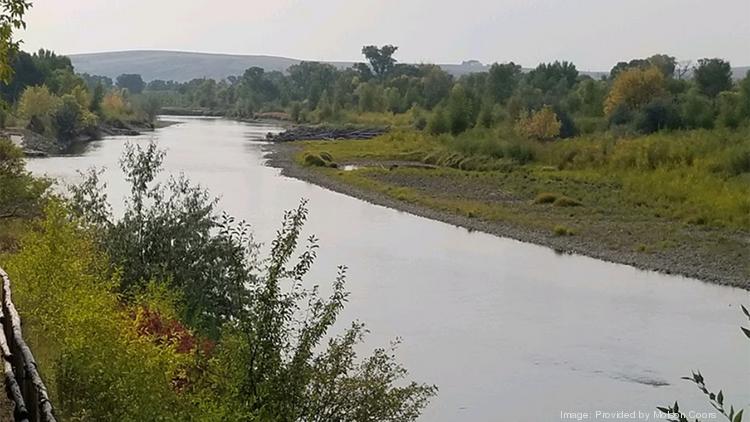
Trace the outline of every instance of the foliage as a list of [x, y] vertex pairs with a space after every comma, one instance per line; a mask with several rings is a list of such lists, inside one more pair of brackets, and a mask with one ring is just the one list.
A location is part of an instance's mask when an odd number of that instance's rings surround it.
[[249, 234], [244, 226], [232, 229], [230, 217], [218, 217], [214, 215], [215, 200], [209, 198], [206, 192], [192, 185], [184, 178], [170, 178], [166, 185], [155, 182], [164, 155], [151, 144], [145, 149], [129, 146], [122, 161], [122, 169], [131, 185], [131, 192], [124, 215], [121, 219], [115, 220], [101, 192], [96, 172], [90, 173], [87, 182], [72, 189], [76, 210], [91, 224], [98, 228], [99, 240], [111, 258], [114, 267], [122, 266], [121, 292], [132, 297], [142, 291], [151, 280], [167, 280], [171, 288], [180, 293], [183, 300], [181, 320], [215, 338], [223, 323], [237, 316], [244, 304], [243, 287], [249, 281], [241, 245], [249, 240]]
[[103, 97], [101, 104], [101, 112], [106, 119], [113, 120], [124, 120], [133, 113], [130, 105], [121, 91], [111, 91]]
[[605, 102], [605, 113], [610, 115], [616, 110], [621, 107], [631, 111], [638, 110], [656, 98], [662, 97], [665, 93], [665, 82], [663, 74], [656, 67], [650, 67], [646, 69], [636, 68], [628, 69], [620, 72], [614, 82]]
[[155, 122], [160, 112], [162, 107], [160, 98], [157, 95], [146, 94], [139, 97], [136, 103], [136, 108], [139, 112], [143, 114], [144, 118], [150, 123]]
[[720, 92], [729, 90], [733, 87], [731, 65], [726, 61], [716, 58], [711, 59], [700, 59], [693, 71], [696, 84], [702, 93], [710, 97], [716, 97]]
[[59, 105], [52, 116], [52, 122], [54, 130], [58, 138], [65, 141], [74, 139], [79, 132], [80, 127], [78, 123], [82, 120], [83, 110], [74, 96], [69, 94], [62, 97]]
[[383, 78], [387, 76], [393, 69], [396, 62], [392, 55], [398, 50], [398, 47], [391, 45], [385, 45], [379, 48], [373, 45], [362, 47], [362, 53], [368, 60], [376, 76]]
[[121, 89], [127, 90], [130, 94], [140, 94], [144, 90], [146, 85], [142, 78], [140, 74], [123, 74], [118, 76], [116, 80], [116, 86]]
[[[681, 379], [692, 382], [705, 396], [711, 406], [729, 422], [742, 422], [743, 419], [744, 409], [735, 410], [733, 405], [726, 407], [724, 394], [722, 390], [716, 393], [707, 387], [704, 377], [699, 370]], [[658, 407], [658, 410], [675, 418], [667, 420], [674, 422], [690, 422], [685, 414], [680, 411], [679, 405], [676, 401], [673, 405], [669, 406]], [[744, 306], [740, 306], [745, 317], [750, 321], [750, 311]], [[748, 338], [750, 338], [750, 329], [741, 326], [742, 333]]]
[[644, 106], [637, 114], [635, 120], [635, 125], [638, 131], [646, 134], [656, 132], [663, 129], [675, 129], [681, 126], [680, 116], [679, 112], [674, 103], [666, 99], [660, 98], [656, 98]]
[[0, 14], [0, 80], [7, 83], [13, 77], [13, 69], [10, 64], [12, 55], [18, 50], [19, 42], [13, 38], [13, 32], [19, 30], [25, 29], [26, 25], [23, 19], [25, 14], [31, 6], [31, 2], [23, 0], [2, 0], [0, 3], [0, 8], [2, 8], [2, 14]]
[[96, 248], [89, 235], [70, 221], [65, 209], [53, 203], [47, 210], [46, 217], [37, 230], [28, 233], [24, 238], [22, 251], [8, 260], [7, 268], [14, 282], [14, 299], [22, 314], [26, 338], [35, 352], [58, 412], [65, 420], [184, 420], [190, 413], [191, 404], [172, 388], [172, 379], [192, 364], [192, 355], [180, 354], [169, 344], [158, 345], [137, 332], [135, 322], [119, 302], [115, 289], [119, 282], [117, 275], [108, 276], [106, 259]]
[[0, 139], [0, 221], [12, 217], [32, 217], [40, 214], [43, 203], [43, 195], [48, 186], [48, 181], [34, 178], [26, 171], [23, 159], [23, 152], [8, 139]]
[[[151, 145], [145, 149], [129, 147], [123, 161], [123, 169], [132, 188], [124, 218], [114, 221], [94, 171], [83, 185], [72, 189], [76, 213], [113, 260], [114, 268], [100, 268], [98, 272], [116, 274], [122, 281], [118, 288], [131, 303], [151, 285], [147, 280], [166, 280], [166, 286], [179, 297], [178, 319], [219, 340], [202, 370], [184, 386], [186, 396], [194, 399], [199, 413], [217, 420], [367, 420], [410, 421], [415, 419], [436, 391], [435, 387], [404, 381], [406, 370], [395, 362], [391, 350], [377, 349], [372, 356], [363, 360], [358, 359], [354, 348], [363, 341], [364, 325], [355, 323], [341, 335], [332, 337], [329, 333], [348, 297], [344, 289], [344, 268], [340, 270], [329, 299], [320, 297], [317, 286], [307, 287], [302, 283], [316, 256], [317, 244], [313, 236], [299, 258], [294, 259], [307, 211], [304, 205], [285, 214], [284, 222], [271, 246], [270, 258], [262, 260], [257, 259], [258, 249], [244, 223], [237, 224], [229, 217], [217, 217], [205, 192], [180, 179], [172, 179], [166, 187], [153, 186], [163, 155]], [[155, 336], [156, 346], [161, 348], [170, 337], [176, 348], [197, 343], [183, 329], [149, 310], [141, 310], [137, 328]]]
[[561, 123], [556, 114], [551, 107], [545, 106], [540, 110], [522, 115], [519, 119], [516, 125], [517, 130], [522, 136], [539, 140], [547, 140], [556, 138], [560, 135]]
[[464, 89], [462, 85], [456, 85], [452, 90], [450, 96], [447, 101], [447, 117], [449, 122], [450, 132], [455, 135], [463, 132], [473, 125], [471, 105]]
[[25, 119], [31, 121], [35, 119], [43, 122], [47, 122], [58, 107], [60, 102], [59, 98], [55, 96], [48, 90], [46, 86], [28, 87], [23, 93], [20, 99], [18, 109], [21, 116]]

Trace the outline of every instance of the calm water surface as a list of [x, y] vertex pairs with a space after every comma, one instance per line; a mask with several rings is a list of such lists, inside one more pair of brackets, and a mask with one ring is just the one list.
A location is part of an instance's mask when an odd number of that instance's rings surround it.
[[80, 155], [30, 160], [29, 166], [36, 174], [47, 174], [72, 183], [78, 180], [77, 171], [94, 166], [106, 168], [110, 199], [120, 201], [127, 189], [117, 164], [126, 142], [146, 143], [152, 140], [167, 150], [166, 172], [183, 173], [221, 197], [221, 208], [253, 224], [257, 240], [269, 242], [279, 225], [283, 210], [295, 207], [301, 198], [309, 198], [310, 218], [305, 231], [320, 237], [321, 250], [309, 281], [324, 284], [334, 279], [337, 264], [349, 266], [350, 303], [341, 319], [339, 329], [355, 318], [366, 322], [371, 331], [367, 347], [383, 346], [397, 336], [404, 339], [398, 355], [415, 379], [439, 385], [440, 393], [424, 414], [424, 421], [560, 421], [560, 411], [622, 410], [652, 412], [655, 407], [679, 399], [684, 409], [709, 410], [699, 392], [680, 377], [700, 368], [712, 386], [723, 388], [728, 401], [741, 406], [750, 406], [750, 344], [738, 330], [743, 318], [738, 306], [750, 303], [747, 291], [711, 285], [694, 280], [658, 274], [578, 256], [561, 256], [549, 249], [466, 230], [360, 201], [301, 181], [280, 176], [279, 170], [265, 166], [262, 136], [275, 128], [216, 119], [181, 119], [182, 124], [135, 138], [113, 138], [89, 144]]

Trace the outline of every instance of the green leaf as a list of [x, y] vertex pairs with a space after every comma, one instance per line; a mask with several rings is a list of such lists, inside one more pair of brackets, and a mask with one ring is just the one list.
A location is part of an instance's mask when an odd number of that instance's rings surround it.
[[742, 421], [742, 417], [744, 409], [742, 409], [736, 414], [734, 420], [731, 422], [740, 422]]
[[741, 329], [745, 335], [749, 338], [750, 338], [750, 329], [744, 328], [746, 327], [741, 327]]

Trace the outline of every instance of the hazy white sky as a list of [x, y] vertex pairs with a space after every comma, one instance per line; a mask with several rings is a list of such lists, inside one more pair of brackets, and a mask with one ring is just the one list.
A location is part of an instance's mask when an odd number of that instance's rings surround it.
[[22, 34], [25, 50], [35, 50], [42, 47], [65, 53], [144, 49], [159, 49], [248, 54], [269, 54], [305, 59], [359, 61], [361, 45], [391, 43], [401, 47], [396, 57], [403, 62], [430, 62], [451, 63], [475, 58], [486, 63], [512, 61], [528, 66], [556, 59], [572, 60], [581, 70], [608, 70], [617, 60], [667, 52], [681, 59], [693, 59], [709, 56], [730, 59], [734, 65], [750, 65], [750, 0], [344, 0], [36, 0], [28, 16], [28, 30]]

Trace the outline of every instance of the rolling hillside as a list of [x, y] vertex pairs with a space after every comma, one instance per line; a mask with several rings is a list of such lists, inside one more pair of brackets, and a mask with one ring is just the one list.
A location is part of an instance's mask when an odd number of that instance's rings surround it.
[[[284, 71], [289, 67], [300, 62], [300, 60], [285, 57], [261, 55], [239, 55], [151, 50], [147, 51], [126, 51], [69, 55], [78, 73], [107, 76], [113, 79], [124, 73], [138, 73], [147, 81], [158, 79], [183, 82], [196, 78], [210, 78], [219, 80], [233, 75], [241, 75], [247, 68], [255, 66], [263, 68], [267, 71]], [[443, 69], [456, 76], [488, 70], [488, 66], [472, 60], [459, 64], [440, 64]], [[732, 68], [735, 79], [743, 79], [750, 68], [749, 66]], [[581, 73], [597, 78], [608, 73], [604, 72], [581, 71]], [[340, 68], [351, 66], [352, 62], [329, 62]]]
[[[112, 52], [69, 55], [77, 72], [107, 76], [113, 79], [124, 73], [138, 73], [147, 81], [158, 79], [183, 82], [196, 78], [222, 79], [234, 75], [241, 75], [247, 68], [255, 66], [263, 68], [268, 71], [285, 71], [288, 67], [301, 62], [297, 59], [274, 56], [254, 55], [238, 55], [166, 51], [122, 51]], [[487, 70], [489, 67], [473, 60], [459, 64], [444, 64], [440, 66], [451, 74], [458, 76], [465, 74]], [[333, 65], [342, 68], [351, 66], [352, 62], [328, 62]]]

